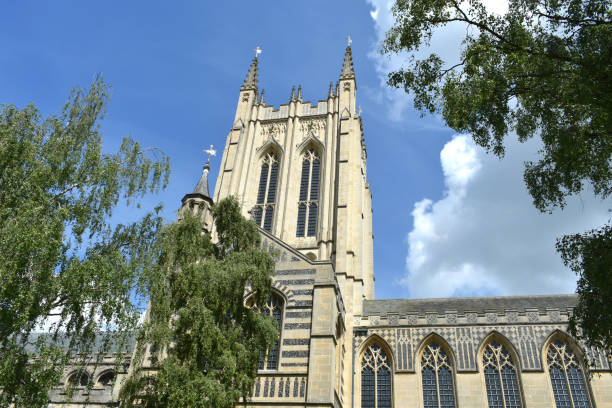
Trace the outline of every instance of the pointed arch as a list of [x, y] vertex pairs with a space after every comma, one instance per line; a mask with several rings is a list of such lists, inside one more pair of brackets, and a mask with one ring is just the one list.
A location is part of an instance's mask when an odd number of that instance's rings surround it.
[[278, 156], [280, 161], [280, 158], [284, 155], [284, 150], [281, 144], [273, 138], [269, 136], [264, 142], [256, 151], [258, 152], [259, 156], [260, 161], [267, 153], [272, 152]]
[[506, 336], [495, 330], [493, 330], [485, 337], [479, 346], [477, 354], [478, 366], [481, 367], [481, 377], [485, 386], [485, 391], [489, 408], [521, 408], [524, 404], [524, 398], [520, 378], [520, 360], [515, 348]]
[[325, 147], [323, 143], [319, 139], [312, 134], [314, 133], [309, 133], [306, 137], [297, 147], [297, 152], [300, 157], [306, 151], [310, 148], [317, 150], [321, 155], [325, 152]]
[[275, 320], [278, 326], [279, 334], [278, 339], [270, 349], [260, 351], [258, 366], [258, 370], [278, 370], [280, 357], [280, 347], [282, 343], [283, 331], [283, 323], [285, 319], [285, 312], [287, 303], [286, 298], [281, 292], [273, 288], [270, 291], [270, 295], [265, 305], [255, 305], [252, 291], [245, 299], [245, 306], [256, 309], [262, 313], [271, 317]]
[[573, 338], [566, 333], [557, 329], [550, 334], [543, 344], [542, 355], [542, 361], [545, 372], [548, 373], [553, 398], [557, 407], [580, 408], [588, 408], [592, 407], [593, 396], [588, 379], [585, 373], [586, 363], [584, 351]]
[[423, 408], [456, 408], [456, 359], [452, 349], [448, 343], [443, 337], [436, 333], [432, 332], [422, 340], [417, 350], [417, 360], [420, 364], [419, 375], [422, 388], [423, 404]]
[[319, 212], [319, 203], [321, 184], [322, 157], [321, 150], [317, 149], [312, 141], [305, 145], [305, 150], [299, 155], [301, 168], [297, 215], [296, 237], [316, 237], [318, 224]]
[[359, 351], [356, 372], [358, 373], [355, 384], [358, 392], [356, 393], [358, 406], [365, 408], [391, 408], [393, 405], [393, 354], [391, 348], [383, 338], [376, 334], [371, 334], [362, 344]]
[[277, 192], [279, 183], [278, 182], [281, 156], [277, 148], [282, 149], [275, 140], [269, 140], [268, 143], [273, 144], [263, 149], [259, 157], [260, 167], [260, 173], [255, 204], [251, 211], [253, 221], [260, 227], [271, 233], [273, 224]]

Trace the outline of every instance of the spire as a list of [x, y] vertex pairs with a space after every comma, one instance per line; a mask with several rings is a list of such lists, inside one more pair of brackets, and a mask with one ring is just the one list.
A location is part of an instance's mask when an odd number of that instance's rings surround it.
[[352, 52], [349, 40], [349, 44], [346, 48], [340, 79], [354, 79], [355, 77], [353, 66], [352, 57]]
[[333, 95], [333, 82], [330, 82], [328, 94], [328, 98], [331, 98]]
[[292, 89], [290, 99], [290, 101], [294, 101], [295, 99], [295, 86], [293, 86]]
[[258, 83], [258, 59], [257, 54], [253, 59], [243, 85], [242, 86], [241, 90], [250, 89], [257, 89]]
[[298, 87], [297, 96], [297, 100], [302, 101], [302, 87], [300, 84]]
[[191, 194], [197, 194], [203, 196], [204, 198], [211, 199], [209, 191], [208, 180], [208, 176], [210, 168], [209, 161], [204, 165], [202, 174], [199, 181], [196, 186], [194, 190]]
[[265, 90], [262, 89], [261, 95], [259, 103], [262, 105], [265, 105], [265, 101], [264, 96]]

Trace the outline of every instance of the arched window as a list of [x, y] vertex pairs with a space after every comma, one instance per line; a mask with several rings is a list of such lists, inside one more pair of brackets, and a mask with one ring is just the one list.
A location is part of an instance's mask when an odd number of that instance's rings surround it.
[[[246, 305], [258, 309], [263, 313], [272, 317], [277, 322], [279, 333], [279, 339], [281, 334], [284, 303], [283, 299], [277, 293], [272, 293], [265, 305], [262, 308], [253, 304], [251, 299]], [[260, 356], [258, 364], [258, 369], [277, 370], [279, 362], [279, 350], [280, 340], [278, 340], [270, 349], [260, 352]]]
[[310, 149], [303, 155], [298, 208], [298, 215], [296, 233], [296, 237], [303, 237], [305, 236], [312, 237], [316, 236], [319, 201], [320, 169], [320, 158], [318, 153], [314, 149]]
[[391, 363], [383, 348], [374, 343], [366, 348], [361, 361], [361, 404], [362, 408], [391, 408], [391, 398], [392, 394], [391, 387]]
[[69, 386], [75, 387], [76, 386], [80, 386], [84, 387], [88, 385], [89, 379], [89, 377], [87, 373], [83, 371], [79, 371], [70, 375], [67, 382]]
[[455, 408], [455, 399], [453, 375], [452, 363], [449, 357], [443, 348], [437, 342], [432, 342], [425, 347], [421, 360], [421, 366], [424, 406], [424, 408]]
[[576, 356], [567, 342], [556, 340], [549, 345], [546, 358], [555, 401], [557, 408], [590, 408], [591, 406], [584, 376]]
[[489, 408], [519, 408], [522, 406], [517, 374], [517, 367], [507, 349], [502, 345], [495, 341], [491, 341], [485, 346], [483, 354], [483, 366], [487, 396]]
[[272, 152], [268, 152], [264, 157], [262, 162], [256, 203], [252, 213], [254, 222], [266, 231], [270, 232], [272, 228], [277, 186], [279, 161], [277, 155]]
[[115, 378], [115, 375], [113, 371], [108, 371], [104, 373], [98, 378], [98, 383], [102, 386], [112, 386], [114, 382]]

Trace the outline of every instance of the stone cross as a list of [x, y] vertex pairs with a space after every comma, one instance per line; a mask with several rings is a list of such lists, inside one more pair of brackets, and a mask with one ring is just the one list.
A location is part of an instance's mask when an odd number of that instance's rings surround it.
[[256, 59], [259, 55], [260, 54], [262, 53], [262, 48], [261, 50], [259, 46], [257, 46], [255, 50], [254, 48], [255, 54]]

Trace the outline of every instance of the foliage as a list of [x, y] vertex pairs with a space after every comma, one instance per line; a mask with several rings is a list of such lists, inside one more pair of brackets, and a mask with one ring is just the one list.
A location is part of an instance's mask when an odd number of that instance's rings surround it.
[[[612, 265], [612, 226], [606, 225], [601, 228], [582, 234], [567, 235], [557, 241], [557, 249], [561, 253], [564, 263], [580, 276], [577, 289], [581, 301], [573, 311], [574, 317], [570, 323], [570, 333], [577, 338], [585, 341], [587, 345], [597, 347], [606, 350], [612, 350], [612, 322], [609, 317], [612, 313]], [[599, 313], [592, 313], [595, 309]]]
[[[414, 105], [422, 111], [440, 112], [448, 126], [459, 132], [470, 133], [477, 144], [501, 157], [504, 153], [504, 138], [513, 131], [521, 142], [536, 136], [542, 140], [539, 160], [526, 163], [524, 179], [537, 209], [549, 212], [556, 207], [564, 208], [566, 197], [580, 192], [590, 183], [597, 198], [606, 199], [612, 191], [612, 17], [610, 0], [510, 0], [507, 13], [499, 15], [488, 12], [482, 1], [460, 2], [456, 0], [396, 0], [394, 7], [395, 25], [387, 34], [382, 48], [385, 53], [413, 52], [428, 44], [434, 31], [451, 24], [463, 24], [466, 28], [460, 59], [456, 64], [445, 62], [435, 53], [421, 60], [411, 56], [406, 67], [390, 74], [387, 83], [414, 94]], [[566, 264], [580, 275], [578, 290], [579, 303], [572, 321], [573, 327], [582, 326], [585, 337], [598, 344], [610, 346], [611, 315], [597, 305], [612, 304], [610, 275], [612, 267], [609, 256], [592, 248], [609, 248], [611, 226], [606, 225], [588, 235], [573, 235], [561, 239], [557, 246]]]
[[[47, 407], [48, 389], [57, 384], [70, 355], [79, 352], [91, 352], [95, 341], [103, 352], [114, 343], [124, 343], [138, 316], [138, 306], [134, 302], [144, 275], [152, 260], [151, 247], [161, 220], [153, 213], [131, 224], [112, 226], [110, 220], [113, 210], [122, 199], [132, 202], [166, 185], [169, 173], [169, 160], [162, 154], [141, 149], [138, 143], [126, 138], [116, 154], [103, 154], [99, 126], [108, 97], [108, 88], [99, 76], [87, 91], [74, 90], [60, 114], [43, 119], [33, 104], [21, 110], [12, 105], [0, 105], [0, 390], [0, 406]], [[50, 325], [48, 336], [37, 335], [41, 325]]]
[[[121, 392], [121, 398], [125, 406], [152, 407], [235, 407], [241, 398], [250, 396], [257, 371], [259, 351], [271, 347], [278, 335], [275, 321], [246, 306], [243, 299], [247, 285], [253, 293], [255, 304], [264, 304], [270, 295], [271, 279], [274, 263], [269, 254], [260, 248], [260, 236], [254, 223], [242, 218], [238, 201], [232, 196], [214, 205], [212, 209], [218, 240], [212, 241], [209, 235], [202, 234], [203, 225], [199, 217], [187, 211], [182, 220], [165, 228], [161, 234], [158, 266], [149, 283], [151, 296], [148, 318], [139, 337], [133, 375], [128, 379]], [[146, 352], [152, 350], [152, 363], [157, 369], [154, 375], [147, 375]]]

